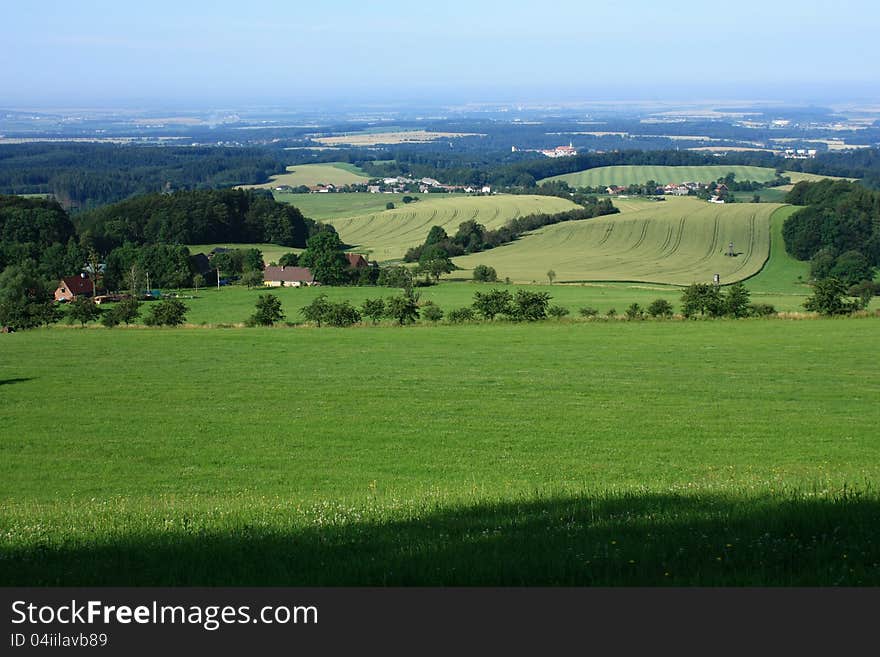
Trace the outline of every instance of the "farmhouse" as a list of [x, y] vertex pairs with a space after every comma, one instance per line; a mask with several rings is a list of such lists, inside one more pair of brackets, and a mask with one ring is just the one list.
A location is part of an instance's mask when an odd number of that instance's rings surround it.
[[82, 273], [78, 276], [74, 276], [62, 278], [54, 294], [55, 301], [60, 301], [69, 302], [74, 300], [78, 297], [92, 297], [94, 292], [92, 280], [87, 277], [85, 273]]
[[317, 284], [312, 273], [308, 268], [289, 266], [266, 266], [263, 271], [264, 277], [264, 285], [268, 287], [292, 287], [311, 286]]
[[358, 269], [370, 266], [368, 262], [364, 256], [360, 254], [350, 253], [345, 254], [349, 264], [349, 268], [354, 269]]

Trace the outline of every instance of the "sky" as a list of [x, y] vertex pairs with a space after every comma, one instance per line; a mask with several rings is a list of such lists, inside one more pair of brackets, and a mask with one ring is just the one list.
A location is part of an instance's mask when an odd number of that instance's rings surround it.
[[91, 107], [133, 104], [212, 106], [253, 106], [280, 103], [436, 101], [442, 103], [506, 101], [518, 102], [628, 99], [671, 100], [706, 98], [771, 99], [800, 101], [863, 100], [880, 97], [880, 4], [872, 0], [743, 0], [721, 3], [674, 0], [659, 2], [624, 0], [517, 2], [446, 0], [438, 3], [404, 1], [314, 2], [263, 0], [259, 2], [160, 0], [138, 3], [98, 0], [44, 0], [38, 3], [2, 1], [0, 28], [0, 107], [42, 106]]

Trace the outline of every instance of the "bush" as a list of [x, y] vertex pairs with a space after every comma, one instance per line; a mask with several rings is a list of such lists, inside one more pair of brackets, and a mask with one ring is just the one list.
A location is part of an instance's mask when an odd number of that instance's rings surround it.
[[670, 302], [665, 299], [660, 298], [651, 302], [647, 309], [649, 315], [656, 318], [667, 318], [672, 316], [673, 312], [673, 308]]
[[547, 293], [541, 292], [535, 292], [519, 289], [514, 297], [512, 313], [512, 318], [516, 321], [535, 321], [545, 319], [547, 315], [547, 310], [551, 296]]
[[565, 307], [557, 305], [553, 305], [548, 308], [547, 313], [551, 316], [560, 319], [570, 314], [569, 309]]
[[814, 292], [803, 304], [805, 309], [829, 316], [848, 314], [862, 309], [862, 301], [846, 301], [847, 287], [841, 280], [833, 278], [817, 281], [814, 285]]
[[385, 304], [384, 300], [380, 298], [368, 299], [361, 305], [361, 314], [365, 317], [370, 318], [375, 325], [385, 314]]
[[497, 273], [495, 269], [489, 266], [480, 264], [476, 266], [473, 271], [473, 280], [480, 282], [497, 282]]
[[583, 307], [579, 309], [579, 313], [582, 317], [589, 318], [597, 316], [599, 312], [596, 308], [588, 307]]
[[352, 306], [348, 300], [340, 303], [329, 303], [324, 318], [328, 325], [336, 327], [348, 327], [357, 323], [361, 320], [361, 316], [357, 309]]
[[776, 309], [772, 304], [760, 303], [749, 304], [748, 309], [748, 316], [753, 317], [768, 317], [776, 314]]
[[694, 283], [686, 288], [682, 295], [682, 313], [685, 317], [689, 318], [697, 314], [718, 317], [724, 314], [724, 301], [718, 288], [713, 284]]
[[300, 312], [306, 321], [315, 322], [319, 327], [324, 322], [330, 305], [325, 294], [321, 294], [309, 304], [303, 307]]
[[457, 323], [462, 323], [468, 321], [473, 321], [475, 318], [475, 313], [473, 307], [462, 307], [464, 308], [454, 309], [448, 312], [447, 318], [450, 322]]
[[101, 314], [101, 310], [94, 302], [91, 298], [81, 296], [75, 298], [69, 305], [69, 310], [66, 320], [69, 324], [78, 320], [84, 327], [86, 323], [96, 320]]
[[431, 322], [436, 322], [441, 320], [444, 315], [444, 311], [434, 303], [429, 301], [422, 306], [421, 313], [423, 318]]
[[252, 315], [248, 321], [249, 325], [271, 326], [278, 322], [282, 321], [285, 317], [281, 310], [281, 302], [279, 298], [272, 294], [260, 295], [256, 303], [256, 313]]
[[129, 324], [134, 322], [138, 317], [141, 304], [137, 299], [131, 297], [123, 299], [109, 310], [103, 313], [100, 323], [109, 328], [115, 327], [121, 323]]
[[608, 318], [612, 318], [616, 317], [617, 313], [616, 309], [612, 308], [607, 311], [606, 315]]
[[385, 208], [386, 206], [386, 210], [392, 210], [396, 207], [395, 206], [393, 202], [387, 202]]
[[400, 288], [407, 289], [412, 287], [413, 283], [413, 278], [409, 269], [403, 266], [392, 266], [381, 269], [378, 277], [377, 284], [384, 287]]
[[640, 320], [644, 318], [644, 312], [640, 305], [634, 302], [625, 310], [625, 315], [628, 320]]
[[145, 324], [149, 326], [176, 326], [185, 323], [185, 317], [188, 307], [180, 301], [176, 299], [165, 299], [150, 307], [150, 312], [145, 319]]
[[490, 321], [500, 314], [512, 314], [512, 307], [513, 297], [508, 290], [493, 289], [487, 293], [476, 292], [474, 295], [473, 307], [483, 318]]
[[389, 297], [386, 302], [386, 314], [393, 319], [400, 325], [410, 324], [415, 322], [419, 318], [418, 297], [410, 292], [396, 297]]

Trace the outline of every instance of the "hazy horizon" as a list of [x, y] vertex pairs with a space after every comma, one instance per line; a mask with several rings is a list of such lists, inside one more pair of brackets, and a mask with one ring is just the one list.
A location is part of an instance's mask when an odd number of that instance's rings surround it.
[[130, 6], [99, 0], [86, 5], [49, 1], [37, 12], [20, 4], [6, 8], [6, 46], [0, 54], [0, 107], [261, 106], [282, 104], [507, 103], [595, 101], [681, 101], [687, 98], [749, 98], [805, 104], [878, 101], [876, 75], [880, 46], [873, 34], [880, 14], [875, 4], [860, 0], [838, 3], [842, 11], [831, 13], [818, 4], [783, 0], [772, 4], [743, 0], [734, 12], [707, 11], [704, 4], [689, 0], [659, 5], [642, 2], [554, 2], [535, 10], [506, 2], [466, 3], [456, 0], [441, 7], [413, 6], [396, 0], [369, 7], [346, 1], [310, 11], [273, 0], [261, 4], [258, 11], [242, 12], [240, 4], [222, 0], [199, 8], [163, 0], [147, 5]]

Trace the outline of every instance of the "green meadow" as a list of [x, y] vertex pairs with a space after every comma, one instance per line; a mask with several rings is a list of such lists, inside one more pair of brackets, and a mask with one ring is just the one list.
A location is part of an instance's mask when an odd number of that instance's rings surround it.
[[572, 585], [880, 585], [878, 399], [880, 380], [875, 358], [878, 318], [809, 321], [581, 322], [352, 329], [46, 329], [0, 336], [0, 583], [7, 585]]

